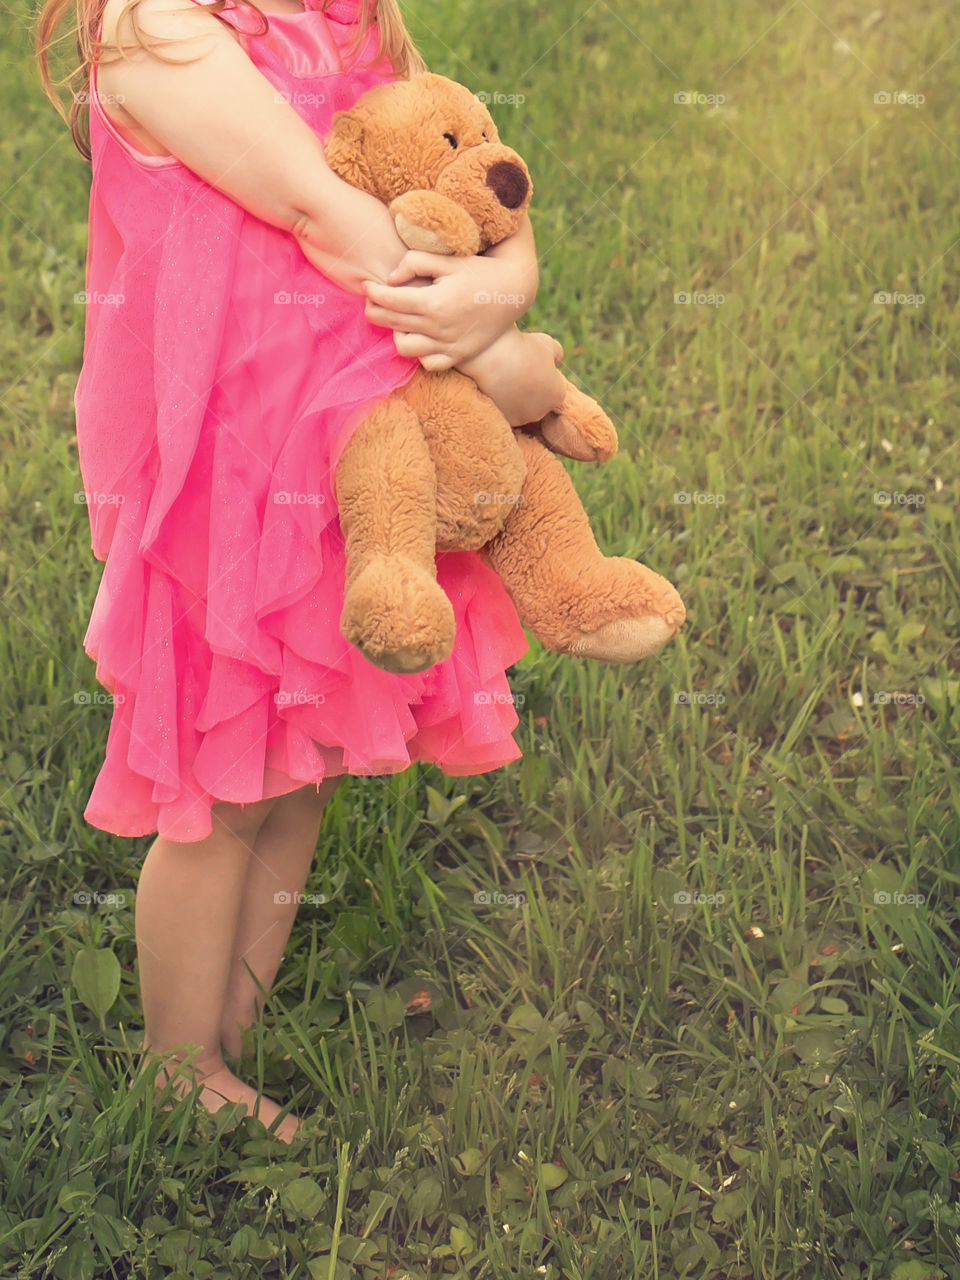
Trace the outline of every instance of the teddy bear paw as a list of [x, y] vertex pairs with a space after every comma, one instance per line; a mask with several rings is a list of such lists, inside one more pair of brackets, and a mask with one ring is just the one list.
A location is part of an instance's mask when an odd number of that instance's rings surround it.
[[615, 663], [626, 663], [640, 660], [653, 654], [678, 633], [685, 619], [685, 608], [678, 592], [667, 580], [640, 563], [619, 557], [611, 557], [606, 560], [606, 581], [597, 581], [597, 595], [588, 596], [589, 604], [580, 622], [580, 634], [565, 647], [571, 655]]
[[451, 654], [455, 636], [455, 620], [452, 605], [437, 581], [426, 569], [406, 556], [375, 556], [361, 569], [347, 591], [341, 618], [341, 633], [373, 664], [390, 673], [413, 674], [427, 669]]
[[654, 653], [676, 634], [676, 629], [659, 616], [639, 619], [616, 619], [573, 642], [570, 649], [571, 656], [590, 658], [611, 663], [624, 663], [637, 661]]

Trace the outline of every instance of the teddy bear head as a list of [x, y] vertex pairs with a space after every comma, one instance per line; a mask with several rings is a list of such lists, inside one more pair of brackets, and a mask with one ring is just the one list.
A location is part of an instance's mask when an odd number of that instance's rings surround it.
[[[484, 104], [463, 85], [435, 73], [422, 73], [409, 80], [398, 80], [367, 90], [349, 110], [335, 113], [324, 145], [330, 168], [345, 180], [385, 201], [397, 215], [400, 197], [407, 198], [403, 220], [397, 216], [398, 229], [408, 244], [441, 252], [479, 253], [516, 232], [530, 201], [533, 186], [526, 165], [515, 151], [501, 143], [493, 120]], [[433, 226], [426, 239], [407, 239], [411, 221]], [[467, 221], [470, 234], [461, 234]], [[408, 200], [416, 192], [419, 203]]]

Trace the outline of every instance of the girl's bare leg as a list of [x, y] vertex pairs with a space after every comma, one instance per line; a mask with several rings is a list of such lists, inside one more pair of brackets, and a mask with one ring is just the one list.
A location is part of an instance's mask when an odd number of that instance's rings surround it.
[[[224, 1063], [220, 1042], [220, 1030], [238, 920], [243, 901], [247, 870], [258, 834], [277, 800], [272, 798], [242, 806], [217, 803], [212, 807], [213, 833], [203, 841], [183, 843], [157, 837], [142, 866], [136, 897], [135, 918], [140, 982], [145, 1022], [144, 1052], [163, 1055], [165, 1062], [182, 1062], [190, 1045], [198, 1049], [191, 1073], [203, 1086], [199, 1100], [212, 1112], [229, 1101], [243, 1101], [269, 1127], [280, 1113], [280, 1107], [237, 1079]], [[297, 1132], [294, 1117], [285, 1117], [274, 1131], [287, 1141]], [[175, 1086], [181, 1091], [187, 1082], [179, 1077]], [[162, 1076], [174, 1073], [164, 1066]]]
[[218, 1032], [220, 1045], [232, 1058], [241, 1056], [242, 1030], [256, 1021], [262, 1001], [249, 969], [266, 992], [270, 991], [282, 959], [298, 907], [298, 901], [314, 858], [323, 809], [342, 779], [342, 775], [325, 780], [317, 787], [310, 785], [278, 798], [253, 843], [253, 855], [248, 862], [229, 975]]

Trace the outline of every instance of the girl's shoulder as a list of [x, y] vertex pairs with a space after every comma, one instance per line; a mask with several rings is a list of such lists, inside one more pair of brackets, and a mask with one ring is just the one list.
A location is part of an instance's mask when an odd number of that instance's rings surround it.
[[[122, 16], [129, 0], [106, 0], [100, 27], [100, 38], [108, 57], [97, 65], [97, 89], [99, 105], [124, 138], [137, 150], [150, 156], [164, 157], [170, 154], [123, 106], [123, 95], [112, 86], [112, 68], [121, 64], [120, 46], [129, 53], [138, 47], [129, 14]], [[149, 42], [150, 33], [157, 30], [157, 25], [150, 18], [162, 13], [163, 38], [187, 37], [212, 30], [214, 24], [239, 42], [238, 33], [229, 24], [218, 22], [214, 15], [204, 11], [205, 0], [139, 0], [136, 10], [138, 28]]]
[[[209, 0], [139, 0], [135, 10], [138, 28], [148, 36], [155, 32], [162, 39], [183, 37], [187, 38], [213, 29], [226, 30], [237, 40], [237, 33], [229, 24], [219, 21], [213, 13], [207, 11]], [[102, 15], [101, 40], [111, 50], [119, 50], [121, 43], [128, 51], [137, 47], [130, 14], [121, 17], [130, 0], [106, 0]], [[154, 20], [162, 14], [159, 24]]]

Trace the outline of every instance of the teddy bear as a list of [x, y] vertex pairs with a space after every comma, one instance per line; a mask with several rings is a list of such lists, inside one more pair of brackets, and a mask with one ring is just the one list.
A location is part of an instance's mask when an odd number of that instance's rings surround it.
[[[350, 436], [335, 468], [334, 487], [345, 548], [346, 572], [340, 631], [370, 662], [391, 673], [419, 673], [450, 655], [454, 642], [454, 609], [436, 579], [436, 552], [474, 549], [498, 573], [524, 625], [551, 651], [613, 663], [633, 662], [653, 653], [678, 632], [686, 612], [674, 586], [639, 561], [602, 555], [560, 454], [577, 460], [606, 462], [619, 446], [613, 425], [597, 403], [568, 381], [560, 411], [516, 430], [472, 380], [454, 369], [436, 373], [420, 369], [409, 382], [378, 403]], [[480, 253], [516, 231], [531, 199], [532, 181], [521, 156], [503, 144], [486, 106], [464, 86], [437, 74], [423, 73], [367, 90], [349, 110], [335, 113], [323, 147], [329, 165], [341, 178], [386, 202], [402, 241], [410, 248], [460, 255]]]

